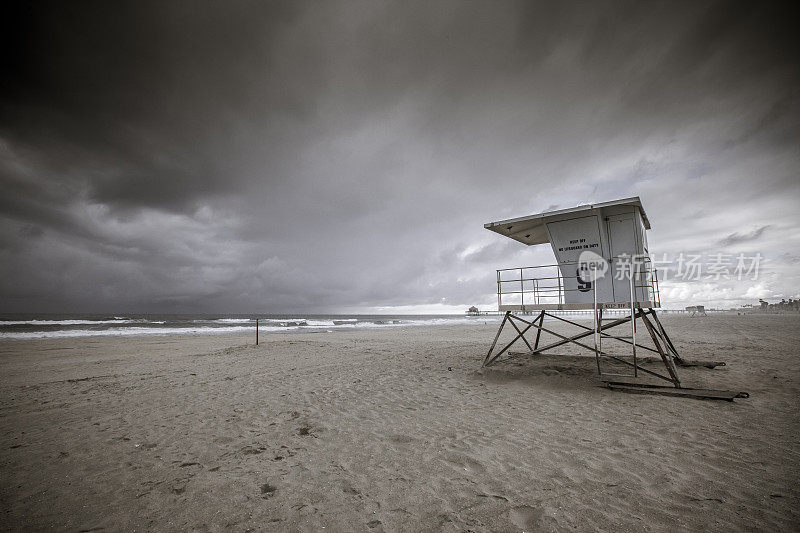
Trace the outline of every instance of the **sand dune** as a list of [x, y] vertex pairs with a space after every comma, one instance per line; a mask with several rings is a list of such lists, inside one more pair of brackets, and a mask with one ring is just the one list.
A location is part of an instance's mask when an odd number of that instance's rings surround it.
[[706, 530], [792, 530], [800, 527], [799, 472], [800, 318], [793, 316], [715, 316], [707, 318], [669, 317], [664, 321], [680, 351], [688, 357], [728, 361], [727, 367], [679, 369], [686, 385], [747, 390], [752, 396], [732, 403], [618, 393], [597, 386], [593, 360], [568, 347], [558, 356], [518, 359], [481, 371], [480, 364], [496, 329], [489, 325], [267, 336], [257, 348], [250, 337], [225, 336], [118, 339], [11, 341], [0, 342], [2, 499], [5, 529], [128, 530], [136, 529], [199, 530], [379, 531]]

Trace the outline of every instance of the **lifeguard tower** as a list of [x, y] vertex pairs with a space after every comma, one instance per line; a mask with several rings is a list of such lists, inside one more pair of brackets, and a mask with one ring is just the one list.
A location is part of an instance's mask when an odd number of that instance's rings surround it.
[[[610, 388], [638, 392], [646, 391], [731, 400], [747, 393], [690, 389], [682, 387], [676, 366], [702, 366], [713, 368], [725, 362], [687, 361], [680, 356], [656, 313], [661, 306], [657, 272], [650, 259], [646, 231], [650, 229], [650, 222], [638, 197], [542, 213], [485, 224], [485, 228], [530, 246], [549, 243], [555, 255], [556, 264], [497, 270], [498, 310], [505, 315], [482, 366], [492, 365], [504, 354], [519, 356], [540, 354], [570, 343], [594, 352], [598, 374]], [[641, 351], [657, 354], [664, 366], [663, 372], [642, 367]], [[545, 326], [545, 319], [559, 320], [579, 330], [568, 337]], [[503, 330], [508, 324], [515, 330], [515, 337], [495, 353], [495, 348]], [[592, 325], [588, 326], [569, 319], [591, 311]], [[626, 347], [628, 353], [612, 353], [604, 347], [604, 343]], [[528, 351], [513, 353], [508, 351], [520, 339]], [[640, 377], [656, 378], [670, 385], [657, 385], [640, 381]], [[610, 330], [624, 328], [628, 335], [613, 335]], [[535, 339], [530, 342], [524, 335], [535, 329]], [[653, 346], [642, 344], [643, 336], [651, 339]], [[536, 317], [531, 320], [522, 316], [536, 313]], [[549, 342], [543, 342], [543, 333], [551, 337]], [[593, 338], [589, 343], [581, 341], [588, 337]]]
[[694, 306], [690, 306], [685, 309], [688, 313], [691, 313], [689, 317], [706, 317], [708, 316], [705, 309], [705, 305], [698, 305]]

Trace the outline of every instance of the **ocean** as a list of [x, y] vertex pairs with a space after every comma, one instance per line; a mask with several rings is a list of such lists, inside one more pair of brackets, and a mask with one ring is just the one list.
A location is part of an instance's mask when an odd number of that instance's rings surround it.
[[0, 339], [25, 339], [48, 338], [124, 336], [194, 335], [215, 334], [255, 333], [256, 318], [259, 322], [259, 334], [332, 332], [362, 329], [374, 329], [484, 323], [499, 323], [501, 316], [431, 315], [261, 315], [225, 314], [183, 315], [173, 314], [65, 315], [45, 314], [2, 314], [0, 318]]

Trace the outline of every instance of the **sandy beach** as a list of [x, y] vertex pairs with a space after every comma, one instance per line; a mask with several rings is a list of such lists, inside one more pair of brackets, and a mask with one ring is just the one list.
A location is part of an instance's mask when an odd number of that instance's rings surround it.
[[482, 371], [480, 365], [496, 329], [494, 324], [309, 334], [267, 334], [256, 347], [251, 336], [221, 336], [33, 340], [0, 342], [1, 499], [4, 530], [88, 530], [383, 531], [698, 531], [788, 531], [800, 528], [800, 357], [799, 316], [714, 316], [703, 319], [667, 315], [663, 320], [684, 357], [727, 361], [725, 368], [680, 368], [685, 385], [748, 391], [751, 398], [727, 402], [619, 393], [598, 386], [593, 357], [579, 357], [576, 348], [565, 348], [562, 355], [513, 360]]

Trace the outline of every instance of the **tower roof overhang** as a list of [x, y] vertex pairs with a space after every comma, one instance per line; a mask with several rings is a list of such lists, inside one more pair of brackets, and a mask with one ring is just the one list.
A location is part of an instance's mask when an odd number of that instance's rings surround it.
[[544, 212], [522, 217], [483, 224], [485, 228], [527, 245], [536, 245], [550, 242], [546, 226], [548, 222], [591, 215], [603, 208], [628, 205], [638, 207], [646, 229], [650, 229], [650, 224], [639, 197], [629, 198], [594, 204], [583, 205], [571, 208]]

